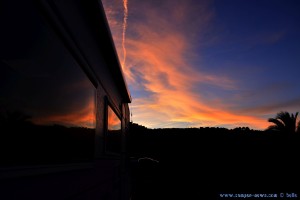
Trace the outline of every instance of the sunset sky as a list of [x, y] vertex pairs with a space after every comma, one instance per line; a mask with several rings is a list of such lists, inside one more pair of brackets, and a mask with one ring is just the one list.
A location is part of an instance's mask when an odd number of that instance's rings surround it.
[[[294, 113], [300, 110], [300, 91], [299, 87], [300, 67], [300, 1], [296, 0], [130, 0], [102, 0], [119, 57], [133, 100], [130, 106], [133, 122], [152, 128], [177, 127], [203, 127], [207, 126], [233, 128], [239, 126], [247, 126], [254, 129], [266, 129], [270, 124], [266, 121], [270, 117], [274, 117], [278, 111], [288, 111]], [[127, 17], [124, 21], [124, 12]]]

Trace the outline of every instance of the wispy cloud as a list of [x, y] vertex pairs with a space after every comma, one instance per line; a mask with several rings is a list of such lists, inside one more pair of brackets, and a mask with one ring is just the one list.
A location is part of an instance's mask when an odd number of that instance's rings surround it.
[[[266, 120], [260, 118], [236, 114], [227, 110], [225, 106], [206, 103], [207, 99], [199, 93], [194, 93], [193, 88], [203, 84], [215, 86], [223, 90], [231, 90], [239, 87], [232, 78], [224, 76], [218, 76], [201, 71], [201, 66], [195, 66], [195, 57], [201, 57], [201, 52], [195, 50], [210, 27], [210, 23], [213, 18], [214, 14], [210, 6], [210, 1], [203, 1], [196, 5], [189, 1], [141, 1], [133, 0], [131, 3], [129, 25], [127, 28], [126, 47], [127, 54], [126, 67], [124, 71], [129, 82], [130, 88], [135, 88], [137, 84], [144, 90], [150, 94], [146, 97], [141, 97], [135, 98], [133, 93], [133, 104], [132, 102], [133, 121], [149, 127], [173, 127], [185, 125], [190, 126], [217, 126], [225, 124], [230, 124], [233, 126], [248, 125], [254, 128], [263, 128], [267, 126]], [[112, 27], [116, 43], [120, 41], [119, 27], [114, 23]], [[117, 15], [110, 15], [109, 21], [115, 21]], [[119, 53], [122, 48], [116, 44]], [[109, 6], [105, 9], [112, 9]]]
[[264, 41], [268, 44], [274, 44], [278, 42], [284, 38], [286, 34], [286, 31], [285, 30], [281, 30], [279, 31], [275, 31], [277, 32], [270, 33], [267, 35], [265, 37]]
[[122, 42], [123, 56], [122, 67], [125, 68], [126, 58], [126, 48], [125, 44], [126, 38], [127, 20], [128, 16], [128, 2], [127, 0], [123, 0], [124, 13], [123, 22], [122, 38]]
[[273, 115], [279, 111], [288, 111], [292, 113], [298, 111], [300, 111], [300, 97], [296, 98], [295, 98], [283, 101], [281, 100], [275, 100], [274, 102], [267, 104], [258, 106], [254, 106], [246, 108], [243, 109], [243, 111], [248, 113], [265, 114], [273, 114]]

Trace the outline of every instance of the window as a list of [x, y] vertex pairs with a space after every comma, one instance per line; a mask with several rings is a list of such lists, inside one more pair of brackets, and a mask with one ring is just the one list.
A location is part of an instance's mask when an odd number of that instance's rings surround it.
[[[2, 31], [3, 35], [11, 36], [1, 38], [0, 77], [0, 163], [1, 166], [74, 162], [81, 162], [93, 159], [94, 151], [95, 119], [95, 88], [81, 68], [79, 67], [65, 47], [49, 27], [44, 24], [40, 17], [35, 16], [33, 12], [30, 16], [25, 14], [23, 18], [11, 19], [13, 25], [9, 26]], [[26, 23], [26, 28], [22, 25]], [[13, 37], [15, 33], [17, 37]]]
[[121, 153], [122, 142], [121, 127], [121, 121], [120, 119], [111, 107], [108, 104], [107, 111], [107, 124], [106, 143], [106, 152], [109, 153], [117, 153], [117, 154]]

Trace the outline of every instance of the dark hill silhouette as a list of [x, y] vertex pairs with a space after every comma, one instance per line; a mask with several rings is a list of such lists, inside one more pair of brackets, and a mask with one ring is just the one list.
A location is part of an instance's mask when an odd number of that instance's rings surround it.
[[[132, 200], [147, 199], [218, 199], [221, 193], [239, 193], [266, 194], [295, 193], [300, 194], [299, 187], [300, 166], [299, 158], [300, 134], [274, 130], [259, 131], [244, 127], [239, 127], [232, 129], [206, 127], [182, 129], [178, 128], [160, 129], [150, 129], [137, 124], [131, 123], [127, 144], [129, 157], [141, 158], [145, 157], [159, 160], [159, 164], [148, 159], [140, 159], [139, 164], [132, 167], [134, 189]], [[37, 125], [31, 122], [28, 115], [18, 112], [14, 112], [1, 117], [0, 124], [0, 151], [1, 159], [0, 164], [4, 166], [34, 164], [62, 163], [92, 161], [94, 154], [94, 138], [95, 130], [83, 127], [67, 127], [60, 125]], [[116, 146], [120, 141], [116, 140]]]
[[13, 112], [6, 112], [6, 115], [2, 114], [0, 118], [0, 154], [1, 158], [0, 163], [0, 167], [6, 167], [23, 165], [42, 164], [66, 163], [73, 162], [80, 162], [91, 161], [94, 156], [94, 144], [95, 130], [90, 128], [82, 127], [66, 127], [62, 125], [37, 125], [30, 121], [30, 116], [18, 111]]
[[130, 138], [129, 143], [130, 151], [130, 155], [136, 157], [150, 157], [160, 160], [159, 167], [156, 175], [144, 182], [140, 181], [139, 188], [136, 192], [135, 199], [219, 199], [220, 193], [277, 193], [299, 192], [299, 174], [300, 170], [299, 159], [300, 134], [279, 134], [276, 132], [252, 130], [246, 127], [241, 127], [233, 129], [219, 128], [194, 128], [180, 129], [176, 128], [164, 129], [148, 129], [137, 124], [131, 124]]

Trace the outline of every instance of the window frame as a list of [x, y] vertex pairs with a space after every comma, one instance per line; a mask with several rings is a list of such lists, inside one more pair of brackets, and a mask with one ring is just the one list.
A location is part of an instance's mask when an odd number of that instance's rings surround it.
[[[105, 96], [105, 103], [104, 122], [105, 120], [104, 127], [104, 155], [115, 157], [119, 157], [121, 156], [122, 148], [122, 142], [123, 144], [122, 135], [122, 128], [123, 130], [122, 122], [122, 118], [120, 115], [120, 114], [116, 108], [116, 107], [113, 103], [109, 98], [108, 96]], [[120, 152], [116, 152], [110, 151], [107, 149], [108, 143], [108, 133], [109, 135], [108, 126], [108, 110], [109, 106], [111, 109], [118, 118], [120, 121], [120, 139], [121, 141]]]

